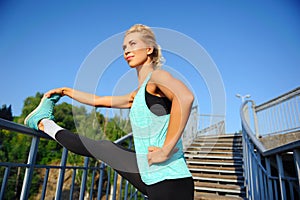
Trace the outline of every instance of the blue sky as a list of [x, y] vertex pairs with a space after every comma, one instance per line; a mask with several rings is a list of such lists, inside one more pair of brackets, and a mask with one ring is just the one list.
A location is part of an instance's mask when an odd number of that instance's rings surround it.
[[[133, 24], [140, 23], [153, 27], [159, 27], [177, 31], [186, 35], [202, 46], [214, 62], [222, 78], [226, 97], [226, 126], [227, 132], [234, 132], [240, 130], [239, 108], [241, 101], [234, 94], [250, 94], [252, 99], [258, 104], [262, 103], [300, 86], [300, 2], [291, 0], [263, 1], [231, 0], [223, 1], [219, 0], [153, 1], [119, 1], [30, 1], [5, 0], [0, 2], [0, 44], [1, 90], [0, 105], [12, 105], [13, 116], [20, 115], [24, 100], [29, 96], [33, 96], [37, 92], [45, 92], [52, 88], [65, 86], [73, 87], [80, 67], [92, 50], [107, 39], [126, 30]], [[196, 93], [200, 114], [209, 114], [210, 98], [205, 83], [201, 78], [191, 76], [193, 71], [184, 60], [165, 52], [167, 69], [174, 70], [183, 77]], [[114, 61], [106, 74], [107, 78], [101, 79], [96, 92], [99, 96], [111, 94], [112, 89], [123, 74], [128, 72], [127, 64], [121, 58]], [[69, 101], [65, 97], [61, 101]], [[101, 56], [105, 57], [105, 52]]]

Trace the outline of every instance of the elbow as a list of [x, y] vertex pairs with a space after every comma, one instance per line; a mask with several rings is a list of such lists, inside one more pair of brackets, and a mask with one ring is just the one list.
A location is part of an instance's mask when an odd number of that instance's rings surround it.
[[189, 93], [185, 95], [183, 99], [184, 99], [184, 103], [187, 105], [192, 106], [194, 101], [194, 97], [193, 93], [189, 92]]
[[189, 103], [192, 105], [194, 101], [194, 97], [193, 93], [190, 93], [187, 98], [188, 98]]

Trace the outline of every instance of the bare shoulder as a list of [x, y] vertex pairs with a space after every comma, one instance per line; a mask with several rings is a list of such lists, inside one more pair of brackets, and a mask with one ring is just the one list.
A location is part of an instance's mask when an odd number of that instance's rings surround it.
[[175, 79], [171, 74], [172, 73], [170, 73], [166, 71], [161, 69], [156, 69], [158, 70], [154, 70], [151, 77], [151, 81], [156, 82], [164, 82], [171, 81]]

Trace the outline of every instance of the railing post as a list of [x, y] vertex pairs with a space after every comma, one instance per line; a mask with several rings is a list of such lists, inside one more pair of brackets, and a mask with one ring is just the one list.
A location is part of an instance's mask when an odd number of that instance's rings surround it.
[[72, 197], [74, 190], [75, 180], [77, 172], [76, 169], [73, 169], [72, 180], [70, 191], [69, 200], [70, 200], [74, 199]]
[[268, 199], [274, 199], [273, 194], [273, 186], [271, 178], [271, 165], [270, 158], [268, 157], [266, 157], [265, 160], [267, 175], [268, 185], [267, 183], [268, 193]]
[[252, 103], [253, 121], [254, 119], [254, 129], [257, 140], [259, 137], [259, 133], [258, 122], [256, 110], [255, 108], [256, 106], [254, 101], [251, 101]]
[[6, 189], [6, 185], [8, 181], [10, 171], [10, 167], [6, 167], [5, 170], [4, 177], [3, 177], [1, 189], [0, 194], [0, 199], [4, 199], [5, 189]]
[[61, 167], [59, 171], [59, 176], [57, 184], [55, 199], [55, 200], [59, 200], [61, 199], [61, 195], [63, 187], [65, 171], [66, 164], [67, 162], [68, 150], [65, 148], [63, 148], [63, 150], [61, 160], [60, 167]]
[[85, 157], [84, 162], [84, 166], [81, 182], [80, 197], [79, 199], [82, 200], [80, 199], [84, 199], [85, 192], [86, 188], [86, 184], [87, 180], [88, 171], [89, 157]]
[[90, 189], [89, 199], [92, 200], [93, 198], [94, 183], [95, 181], [95, 172], [96, 174], [95, 169], [92, 169], [92, 177]]
[[116, 171], [114, 171], [114, 173], [113, 186], [112, 184], [113, 188], [111, 192], [112, 192], [111, 196], [112, 194], [112, 199], [116, 199], [117, 194], [117, 190], [118, 186], [117, 188], [118, 175]]
[[243, 109], [243, 113], [245, 117], [246, 122], [249, 124], [250, 124], [250, 123], [249, 108], [247, 107], [249, 107], [248, 104], [246, 104]]
[[265, 193], [266, 193], [265, 191], [263, 177], [263, 172], [261, 168], [261, 156], [259, 152], [257, 152], [257, 166], [258, 178], [257, 176], [258, 180], [258, 184], [259, 188], [258, 187], [258, 192], [260, 196], [260, 199], [265, 199]]
[[251, 159], [251, 152], [250, 145], [248, 142], [247, 147], [247, 164], [248, 170], [247, 168], [248, 174], [248, 194], [249, 200], [253, 200], [254, 196], [253, 191], [254, 191], [253, 186], [252, 174], [251, 161], [252, 157]]
[[300, 185], [300, 165], [299, 167], [300, 163], [300, 149], [294, 149], [293, 154], [294, 152], [294, 158], [296, 171], [298, 180], [299, 187]]
[[254, 194], [253, 192], [254, 196], [253, 195], [254, 199], [255, 200], [260, 199], [259, 196], [260, 198], [259, 185], [259, 178], [258, 174], [259, 172], [258, 161], [256, 159], [254, 147], [254, 144], [251, 144], [251, 169], [253, 170], [251, 179], [253, 184], [252, 187], [253, 185]]
[[104, 179], [104, 175], [105, 165], [106, 164], [102, 163], [100, 165], [100, 175], [98, 185], [98, 193], [97, 200], [101, 200], [100, 199], [102, 195], [102, 188], [104, 184], [103, 185]]
[[244, 174], [245, 180], [244, 178], [245, 183], [244, 184], [246, 187], [246, 198], [249, 198], [249, 184], [248, 186], [249, 180], [249, 170], [248, 159], [249, 161], [248, 156], [249, 158], [248, 151], [247, 138], [247, 134], [245, 132], [243, 125], [242, 126], [243, 142], [243, 156], [244, 170], [243, 168], [244, 172]]
[[29, 196], [29, 194], [32, 178], [33, 174], [34, 166], [36, 160], [37, 150], [38, 150], [39, 138], [36, 136], [35, 135], [32, 139], [31, 145], [28, 157], [28, 162], [26, 163], [30, 166], [26, 168], [25, 174], [23, 182], [22, 189], [20, 197], [21, 200], [27, 200]]
[[282, 160], [281, 156], [278, 154], [276, 154], [276, 157], [278, 169], [278, 175], [280, 187], [281, 200], [286, 200], [286, 190], [284, 181], [283, 176], [284, 178], [284, 172]]
[[49, 174], [50, 168], [46, 168], [45, 176], [44, 179], [42, 192], [41, 197], [41, 199], [45, 199], [47, 186]]

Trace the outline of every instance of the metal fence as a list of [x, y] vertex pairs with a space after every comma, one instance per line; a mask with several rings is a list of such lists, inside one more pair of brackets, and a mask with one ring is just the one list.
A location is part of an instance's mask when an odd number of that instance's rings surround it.
[[[292, 118], [288, 115], [294, 115], [292, 110], [285, 115], [280, 115], [280, 116], [286, 119], [279, 118], [279, 115], [272, 115], [270, 113], [268, 122], [255, 119], [255, 111], [263, 111], [263, 107], [256, 107], [254, 103], [253, 101], [245, 101], [240, 108], [240, 114], [242, 122], [243, 142], [244, 173], [247, 198], [250, 200], [273, 200], [300, 199], [300, 140], [296, 141], [271, 149], [267, 150], [257, 138], [257, 132], [252, 129], [257, 129], [257, 123], [263, 125], [272, 121], [277, 120], [282, 122]], [[271, 106], [279, 106], [275, 102], [273, 105], [269, 105], [268, 109], [271, 113], [275, 108]], [[277, 129], [270, 127], [270, 129], [277, 130]], [[250, 115], [251, 112], [254, 115]]]
[[203, 114], [199, 114], [197, 105], [191, 109], [191, 113], [182, 136], [184, 150], [186, 150], [194, 141], [197, 137], [202, 136], [217, 135], [221, 135], [225, 134], [225, 116], [223, 115]]
[[297, 88], [278, 97], [260, 105], [256, 106], [254, 104], [254, 110], [257, 117], [257, 132], [256, 134], [260, 136], [264, 136], [276, 134], [282, 134], [295, 131], [300, 130], [300, 87]]
[[[22, 179], [22, 187], [20, 195], [17, 199], [26, 200], [32, 198], [30, 192], [30, 188], [32, 185], [33, 174], [39, 169], [43, 169], [45, 172], [41, 178], [43, 183], [40, 189], [40, 199], [45, 199], [47, 194], [48, 185], [50, 173], [54, 170], [58, 170], [59, 172], [56, 185], [55, 194], [55, 200], [66, 199], [72, 199], [76, 188], [75, 180], [76, 176], [80, 175], [80, 186], [77, 186], [77, 192], [79, 189], [79, 193], [77, 199], [95, 199], [99, 200], [118, 199], [146, 199], [146, 197], [120, 176], [112, 169], [104, 163], [99, 162], [97, 165], [93, 165], [91, 161], [92, 158], [84, 157], [84, 161], [81, 166], [72, 166], [67, 164], [68, 150], [64, 147], [62, 151], [61, 160], [59, 165], [42, 165], [36, 164], [36, 159], [38, 150], [38, 146], [41, 138], [51, 140], [51, 138], [41, 132], [33, 130], [22, 125], [11, 122], [6, 120], [0, 119], [0, 129], [10, 130], [18, 133], [28, 135], [32, 138], [29, 152], [28, 153], [28, 159], [26, 163], [15, 163], [14, 161], [6, 162], [0, 162], [0, 169], [3, 173], [3, 175], [0, 179], [1, 188], [0, 193], [0, 199], [6, 199], [6, 188], [9, 181], [16, 181], [10, 179], [11, 173], [15, 169], [24, 170], [24, 175]], [[132, 134], [129, 134], [115, 142], [122, 145], [125, 141], [129, 145], [129, 149], [133, 147]], [[68, 188], [68, 193], [66, 196], [64, 189], [66, 171], [71, 172], [71, 184], [67, 186]]]

